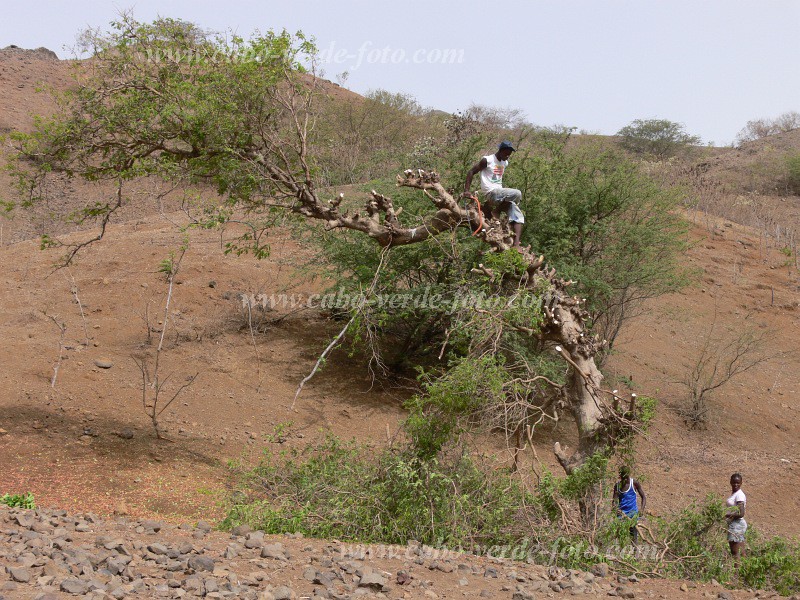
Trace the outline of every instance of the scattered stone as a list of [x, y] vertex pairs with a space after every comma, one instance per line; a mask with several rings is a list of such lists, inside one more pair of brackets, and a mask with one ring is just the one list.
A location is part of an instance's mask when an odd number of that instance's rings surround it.
[[688, 587], [686, 583], [682, 583], [679, 589], [683, 592], [688, 592]]
[[150, 520], [146, 520], [141, 522], [141, 526], [148, 532], [157, 533], [163, 528], [163, 523], [158, 521]]
[[288, 557], [283, 545], [284, 544], [278, 543], [273, 544], [268, 544], [263, 546], [260, 553], [261, 558], [270, 558], [278, 560], [288, 560]]
[[398, 585], [405, 585], [411, 582], [412, 578], [410, 574], [406, 570], [402, 570], [397, 572], [396, 581]]
[[263, 531], [254, 531], [246, 534], [245, 547], [250, 549], [259, 548], [263, 545], [264, 539], [264, 535]]
[[596, 577], [607, 577], [609, 572], [608, 564], [604, 563], [598, 563], [592, 566], [592, 574]]
[[211, 531], [212, 530], [212, 526], [206, 522], [201, 520], [196, 525], [196, 529], [203, 531], [207, 533]]
[[61, 582], [60, 587], [61, 591], [72, 594], [77, 595], [85, 594], [88, 590], [88, 586], [86, 582], [76, 578], [68, 578]]
[[436, 564], [435, 568], [440, 571], [444, 573], [452, 573], [454, 569], [453, 568], [452, 564], [451, 564], [443, 562], [439, 563], [436, 563]]
[[619, 586], [616, 591], [617, 591], [617, 596], [623, 598], [632, 599], [630, 598], [635, 598], [635, 592], [627, 586]]
[[114, 364], [113, 361], [107, 358], [99, 358], [94, 360], [94, 364], [98, 367], [104, 369], [108, 369], [112, 368]]
[[525, 587], [518, 585], [512, 596], [512, 600], [536, 600], [535, 594], [532, 591]]
[[17, 514], [14, 518], [19, 526], [26, 529], [30, 529], [33, 524], [35, 520], [32, 514]]
[[272, 597], [276, 600], [293, 600], [297, 597], [295, 592], [290, 588], [286, 586], [280, 586], [272, 590]]
[[386, 581], [383, 577], [376, 573], [372, 572], [370, 573], [366, 573], [360, 580], [358, 584], [359, 587], [368, 587], [379, 591], [386, 585]]
[[192, 556], [188, 561], [188, 567], [196, 571], [208, 571], [213, 572], [215, 564], [214, 559], [206, 556], [199, 556]]
[[31, 573], [27, 568], [23, 567], [12, 567], [8, 569], [8, 570], [12, 580], [16, 582], [24, 583], [28, 583], [31, 579]]
[[152, 553], [156, 555], [166, 555], [169, 549], [164, 545], [159, 543], [155, 543], [148, 546], [147, 549]]

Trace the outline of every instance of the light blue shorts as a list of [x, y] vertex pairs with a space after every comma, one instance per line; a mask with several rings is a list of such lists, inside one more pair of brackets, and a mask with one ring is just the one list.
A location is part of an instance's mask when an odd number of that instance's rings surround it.
[[509, 221], [522, 224], [525, 222], [524, 215], [517, 204], [521, 201], [522, 194], [520, 190], [512, 188], [498, 188], [485, 193], [485, 197], [499, 203], [502, 202], [508, 202], [508, 206], [507, 213]]

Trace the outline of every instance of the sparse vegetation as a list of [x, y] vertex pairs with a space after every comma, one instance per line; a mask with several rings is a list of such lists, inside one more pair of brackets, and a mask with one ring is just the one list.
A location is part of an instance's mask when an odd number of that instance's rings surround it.
[[273, 459], [270, 454], [252, 471], [243, 473], [246, 501], [233, 506], [226, 522], [230, 526], [244, 522], [270, 533], [301, 532], [305, 535], [371, 542], [404, 544], [411, 538], [423, 543], [466, 547], [476, 544], [509, 542], [526, 534], [525, 520], [516, 518], [525, 510], [525, 493], [519, 484], [499, 472], [489, 476], [470, 459], [456, 450], [432, 460], [424, 460], [400, 449], [391, 448], [379, 453], [329, 437], [323, 443], [302, 450], [285, 451]]
[[724, 527], [725, 505], [719, 497], [711, 495], [673, 515], [651, 516], [639, 524], [642, 535], [639, 546], [630, 545], [627, 520], [614, 518], [609, 512], [600, 511], [588, 530], [576, 517], [579, 505], [590, 498], [600, 506], [607, 505], [615, 474], [607, 455], [597, 454], [564, 479], [543, 470], [534, 491], [525, 491], [516, 477], [466, 456], [455, 447], [431, 461], [393, 446], [378, 454], [368, 448], [329, 437], [323, 442], [304, 449], [282, 451], [276, 456], [267, 450], [266, 458], [252, 470], [237, 468], [241, 485], [223, 527], [245, 523], [272, 533], [293, 533], [358, 542], [376, 542], [404, 545], [410, 540], [437, 547], [473, 551], [491, 547], [510, 547], [508, 556], [568, 568], [587, 568], [599, 562], [607, 562], [623, 573], [652, 573], [666, 576], [770, 588], [787, 595], [800, 590], [797, 566], [800, 562], [800, 546], [780, 538], [765, 540], [752, 528], [748, 530], [748, 553], [737, 574], [733, 572]]
[[[165, 350], [164, 342], [171, 317], [170, 307], [175, 280], [188, 247], [188, 239], [186, 237], [177, 252], [171, 251], [168, 256], [159, 263], [157, 271], [165, 276], [168, 285], [165, 302], [164, 312], [158, 344], [152, 354], [147, 350], [133, 358], [139, 369], [142, 377], [141, 386], [142, 409], [150, 420], [157, 438], [163, 438], [159, 420], [162, 414], [169, 408], [182, 392], [192, 385], [199, 374], [198, 372], [185, 378], [182, 384], [174, 385], [170, 395], [165, 393], [167, 385], [173, 373], [163, 376], [161, 370], [162, 357]], [[149, 320], [146, 315], [144, 321], [147, 328], [147, 345], [151, 343], [151, 330]], [[145, 315], [149, 312], [145, 309]]]
[[737, 145], [767, 137], [773, 135], [787, 132], [800, 127], [800, 114], [796, 111], [788, 111], [773, 119], [763, 118], [748, 121], [745, 127], [737, 134], [736, 141]]

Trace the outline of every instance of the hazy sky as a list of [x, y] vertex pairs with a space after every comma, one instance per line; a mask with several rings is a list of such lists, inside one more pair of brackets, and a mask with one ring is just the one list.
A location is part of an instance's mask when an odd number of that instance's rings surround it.
[[638, 118], [663, 118], [683, 123], [688, 131], [718, 145], [729, 144], [748, 120], [800, 109], [800, 0], [509, 0], [505, 2], [344, 0], [321, 2], [298, 0], [273, 1], [139, 0], [135, 2], [90, 0], [1, 0], [0, 47], [12, 44], [28, 48], [46, 46], [66, 58], [77, 33], [89, 26], [105, 26], [123, 9], [132, 8], [136, 19], [148, 21], [159, 15], [185, 19], [215, 31], [233, 30], [245, 36], [256, 29], [299, 29], [315, 37], [324, 57], [326, 77], [335, 81], [342, 72], [350, 73], [345, 86], [362, 93], [374, 87], [410, 93], [422, 104], [451, 112], [474, 103], [523, 109], [529, 120], [540, 125], [561, 124], [607, 135]]

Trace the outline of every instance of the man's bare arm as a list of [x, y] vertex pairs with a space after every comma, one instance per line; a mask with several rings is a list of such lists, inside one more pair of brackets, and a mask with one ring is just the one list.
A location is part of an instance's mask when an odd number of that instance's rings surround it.
[[640, 496], [642, 500], [640, 511], [641, 514], [645, 512], [646, 503], [647, 499], [642, 487], [638, 481], [634, 479], [634, 487], [636, 491]]
[[486, 158], [481, 158], [481, 160], [473, 166], [471, 170], [468, 172], [464, 188], [464, 193], [470, 193], [470, 190], [473, 178], [479, 172], [487, 167], [487, 162]]

